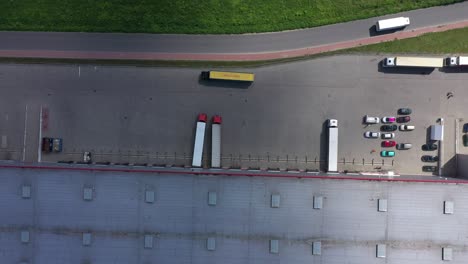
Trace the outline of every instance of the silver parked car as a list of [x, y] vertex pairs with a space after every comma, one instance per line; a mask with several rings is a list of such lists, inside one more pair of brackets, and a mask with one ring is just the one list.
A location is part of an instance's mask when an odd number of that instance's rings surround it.
[[395, 138], [395, 133], [382, 133], [381, 136], [382, 139], [391, 139]]
[[369, 124], [376, 124], [380, 123], [380, 118], [378, 117], [372, 117], [368, 115], [367, 114], [364, 118], [364, 123]]
[[365, 132], [364, 136], [367, 138], [379, 138], [380, 136], [380, 132], [374, 132], [369, 131]]
[[415, 127], [411, 125], [400, 125], [400, 131], [411, 131], [415, 129]]
[[408, 143], [400, 143], [396, 145], [396, 148], [399, 150], [407, 150], [411, 148], [412, 148], [412, 144]]

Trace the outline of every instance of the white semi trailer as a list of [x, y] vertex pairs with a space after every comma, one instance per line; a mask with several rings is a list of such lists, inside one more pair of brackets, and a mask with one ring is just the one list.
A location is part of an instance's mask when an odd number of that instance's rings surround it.
[[337, 172], [338, 170], [337, 164], [338, 162], [338, 121], [335, 119], [329, 119], [328, 121], [329, 137], [328, 160], [328, 166], [327, 171], [330, 172]]
[[376, 31], [381, 31], [394, 29], [401, 28], [408, 26], [410, 23], [410, 21], [409, 17], [399, 17], [395, 18], [380, 20], [376, 23]]
[[420, 57], [404, 57], [400, 56], [402, 57], [388, 57], [384, 59], [383, 63], [383, 67], [415, 67], [436, 68], [443, 67], [444, 63], [444, 58], [440, 58]]
[[213, 118], [212, 123], [212, 141], [211, 162], [211, 167], [216, 168], [220, 168], [221, 166], [221, 126], [222, 120], [221, 116], [217, 115], [216, 114]]
[[206, 127], [207, 115], [203, 113], [202, 113], [198, 115], [198, 120], [196, 126], [196, 131], [195, 138], [193, 155], [192, 164], [193, 167], [201, 167], [202, 165], [203, 148], [204, 144], [205, 132]]
[[445, 59], [445, 66], [451, 67], [468, 66], [468, 56], [456, 56], [454, 57], [449, 57]]

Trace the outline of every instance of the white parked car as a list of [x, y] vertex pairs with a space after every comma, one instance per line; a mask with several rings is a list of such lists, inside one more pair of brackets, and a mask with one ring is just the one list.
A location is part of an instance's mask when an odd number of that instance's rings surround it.
[[408, 143], [400, 143], [396, 145], [396, 148], [399, 150], [407, 150], [411, 148], [412, 148], [412, 144]]
[[394, 117], [383, 117], [382, 119], [382, 123], [392, 123], [396, 122], [396, 118]]
[[379, 138], [380, 136], [380, 132], [374, 132], [369, 131], [365, 132], [364, 136], [367, 138]]
[[415, 129], [415, 126], [411, 125], [400, 125], [399, 129], [401, 130], [399, 131], [410, 131]]
[[391, 139], [395, 138], [395, 133], [382, 133], [381, 136], [382, 139]]
[[367, 114], [364, 118], [364, 122], [367, 124], [376, 124], [380, 123], [380, 121], [379, 117], [372, 117], [368, 115]]

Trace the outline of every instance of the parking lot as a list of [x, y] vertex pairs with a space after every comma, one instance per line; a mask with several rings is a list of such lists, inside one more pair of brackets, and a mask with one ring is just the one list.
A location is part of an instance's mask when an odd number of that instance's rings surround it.
[[[454, 175], [454, 153], [468, 153], [461, 141], [462, 120], [468, 112], [464, 110], [468, 93], [463, 85], [468, 78], [468, 72], [443, 73], [436, 70], [429, 73], [416, 71], [384, 72], [376, 65], [383, 57], [361, 56], [335, 56], [247, 70], [256, 73], [256, 81], [250, 86], [222, 82], [210, 83], [199, 80], [200, 69], [57, 65], [0, 65], [1, 78], [6, 92], [2, 97], [0, 135], [8, 137], [8, 147], [0, 149], [1, 158], [34, 162], [40, 157], [43, 162], [80, 161], [85, 151], [93, 152], [93, 161], [101, 162], [190, 166], [197, 113], [206, 112], [210, 118], [217, 113], [223, 117], [222, 132], [222, 146], [223, 166], [257, 169], [293, 169], [309, 170], [324, 169], [328, 144], [325, 121], [331, 117], [339, 120], [339, 170], [355, 171], [392, 170], [400, 174], [429, 174], [421, 172], [421, 156], [425, 154], [421, 149], [428, 137], [428, 128], [442, 116], [445, 121], [444, 160], [446, 164], [444, 175]], [[380, 131], [380, 126], [362, 124], [365, 114], [381, 117], [396, 116], [399, 107], [410, 107], [413, 111], [410, 124], [416, 126], [412, 132], [396, 132], [396, 143], [412, 143], [412, 150], [396, 151], [394, 158], [380, 157], [381, 140], [364, 138], [365, 131]], [[63, 138], [63, 149], [62, 153], [38, 154], [40, 132], [42, 137]], [[47, 128], [40, 130], [41, 109], [48, 109]], [[210, 134], [208, 129], [205, 147], [205, 164], [208, 165]], [[460, 133], [455, 141], [457, 125]], [[454, 95], [449, 98], [445, 95], [450, 92]]]

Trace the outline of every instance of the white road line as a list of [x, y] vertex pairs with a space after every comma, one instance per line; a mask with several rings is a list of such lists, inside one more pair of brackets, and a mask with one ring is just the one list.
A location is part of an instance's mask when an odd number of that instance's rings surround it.
[[80, 69], [80, 65], [79, 67], [79, 73], [78, 71], [79, 75], [79, 78], [81, 76], [80, 71], [81, 73]]
[[38, 153], [38, 162], [41, 162], [42, 160], [42, 154], [41, 149], [42, 141], [41, 143], [42, 135], [42, 121], [43, 123], [42, 116], [43, 109], [42, 104], [40, 109], [39, 126], [39, 136]]
[[26, 105], [25, 110], [25, 122], [24, 131], [23, 148], [23, 155], [22, 159], [23, 163], [25, 161], [26, 151], [26, 145], [27, 129], [27, 123], [28, 105]]

